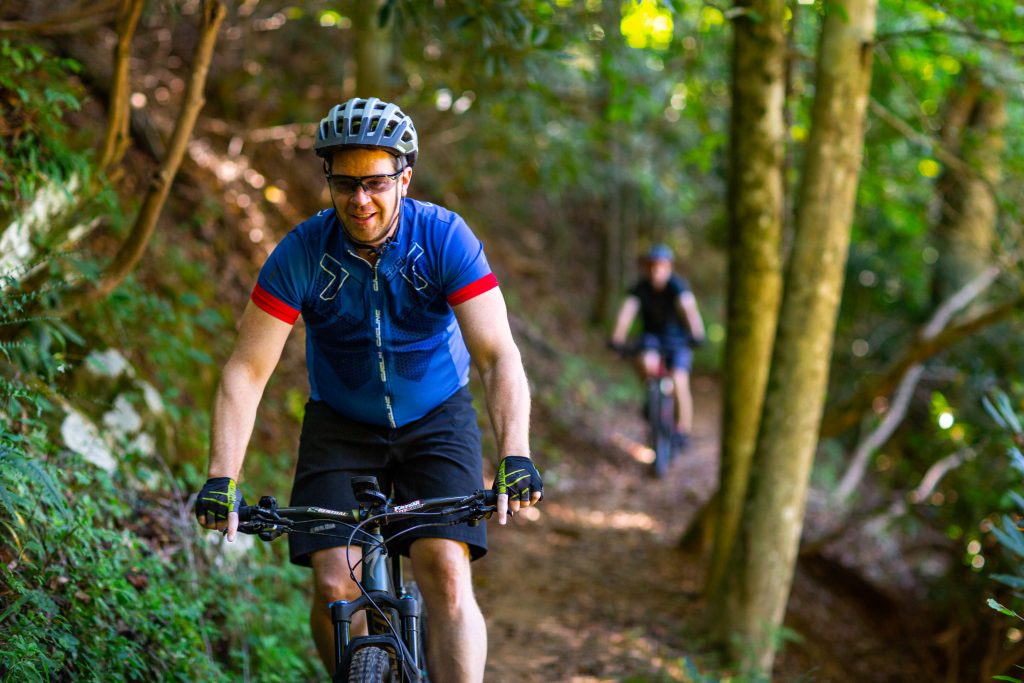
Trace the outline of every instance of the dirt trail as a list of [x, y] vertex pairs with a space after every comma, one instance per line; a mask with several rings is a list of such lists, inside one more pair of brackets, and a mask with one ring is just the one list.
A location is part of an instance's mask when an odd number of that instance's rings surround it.
[[[677, 549], [680, 535], [715, 488], [717, 479], [718, 432], [717, 395], [713, 382], [694, 381], [698, 408], [693, 447], [674, 463], [666, 480], [657, 481], [636, 457], [644, 428], [639, 416], [622, 415], [603, 427], [609, 442], [605, 448], [590, 444], [592, 459], [586, 476], [577, 462], [558, 463], [545, 500], [532, 520], [518, 519], [506, 529], [490, 524], [491, 552], [475, 566], [477, 594], [489, 626], [488, 683], [643, 681], [684, 681], [682, 657], [696, 657], [702, 670], [710, 671], [706, 651], [692, 636], [699, 635], [704, 558]], [[906, 661], [906, 651], [864, 611], [798, 571], [786, 625], [799, 631], [805, 640], [778, 656], [775, 681], [921, 681], [919, 667]]]

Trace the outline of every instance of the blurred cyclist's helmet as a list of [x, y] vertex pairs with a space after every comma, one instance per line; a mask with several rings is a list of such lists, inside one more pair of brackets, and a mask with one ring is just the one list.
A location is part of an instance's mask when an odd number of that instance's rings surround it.
[[328, 159], [336, 149], [348, 147], [381, 148], [398, 157], [406, 159], [406, 166], [414, 166], [418, 152], [418, 138], [412, 119], [401, 111], [397, 105], [374, 98], [353, 98], [342, 104], [335, 105], [320, 123], [315, 144], [315, 150], [318, 156]]
[[664, 244], [655, 244], [647, 251], [647, 258], [648, 262], [652, 262], [661, 260], [668, 261], [673, 261], [673, 253], [670, 247]]

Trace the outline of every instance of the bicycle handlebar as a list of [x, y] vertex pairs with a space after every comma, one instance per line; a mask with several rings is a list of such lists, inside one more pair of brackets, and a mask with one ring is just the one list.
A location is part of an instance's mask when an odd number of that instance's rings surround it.
[[238, 531], [249, 534], [259, 534], [263, 540], [271, 540], [284, 533], [301, 530], [294, 527], [296, 522], [309, 522], [315, 520], [334, 521], [349, 525], [355, 525], [377, 518], [391, 522], [399, 521], [425, 514], [440, 518], [461, 515], [456, 522], [477, 521], [486, 517], [496, 510], [497, 495], [493, 490], [485, 489], [466, 496], [428, 498], [396, 505], [391, 501], [369, 504], [345, 511], [332, 510], [318, 507], [277, 507], [276, 499], [270, 496], [263, 496], [256, 506], [241, 506], [238, 511], [240, 524]]

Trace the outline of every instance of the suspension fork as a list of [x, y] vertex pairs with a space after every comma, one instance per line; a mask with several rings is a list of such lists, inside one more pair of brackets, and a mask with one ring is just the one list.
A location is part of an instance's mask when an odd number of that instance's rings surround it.
[[[423, 655], [419, 651], [419, 606], [417, 598], [405, 591], [400, 554], [388, 555], [379, 527], [367, 529], [360, 545], [363, 555], [362, 583], [367, 594], [352, 601], [337, 601], [329, 605], [334, 626], [336, 664], [340, 672], [348, 660], [352, 617], [357, 611], [365, 610], [369, 634], [364, 640], [376, 641], [389, 648], [394, 646], [386, 644], [393, 637], [385, 616], [377, 610], [398, 612], [400, 627], [399, 632], [411, 658], [410, 665], [419, 667]], [[390, 572], [387, 560], [391, 557]]]
[[[361, 582], [367, 594], [374, 595], [389, 594], [390, 588], [386, 559], [387, 553], [379, 525], [365, 529], [359, 545], [362, 555], [362, 577]], [[331, 603], [328, 607], [331, 612], [334, 629], [335, 657], [336, 663], [340, 668], [347, 660], [347, 651], [351, 638], [351, 624], [354, 614], [366, 607], [370, 602], [365, 595], [351, 601], [341, 600]], [[369, 634], [386, 633], [388, 629], [383, 617], [371, 606], [365, 610], [368, 630]]]

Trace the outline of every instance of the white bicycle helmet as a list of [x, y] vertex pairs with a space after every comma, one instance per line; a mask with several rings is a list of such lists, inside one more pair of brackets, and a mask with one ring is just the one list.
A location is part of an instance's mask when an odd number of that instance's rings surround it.
[[353, 147], [380, 148], [405, 159], [408, 166], [414, 166], [418, 152], [418, 138], [412, 119], [396, 105], [373, 98], [353, 98], [342, 104], [335, 105], [320, 123], [315, 144], [315, 151], [318, 156], [327, 159], [336, 148]]

